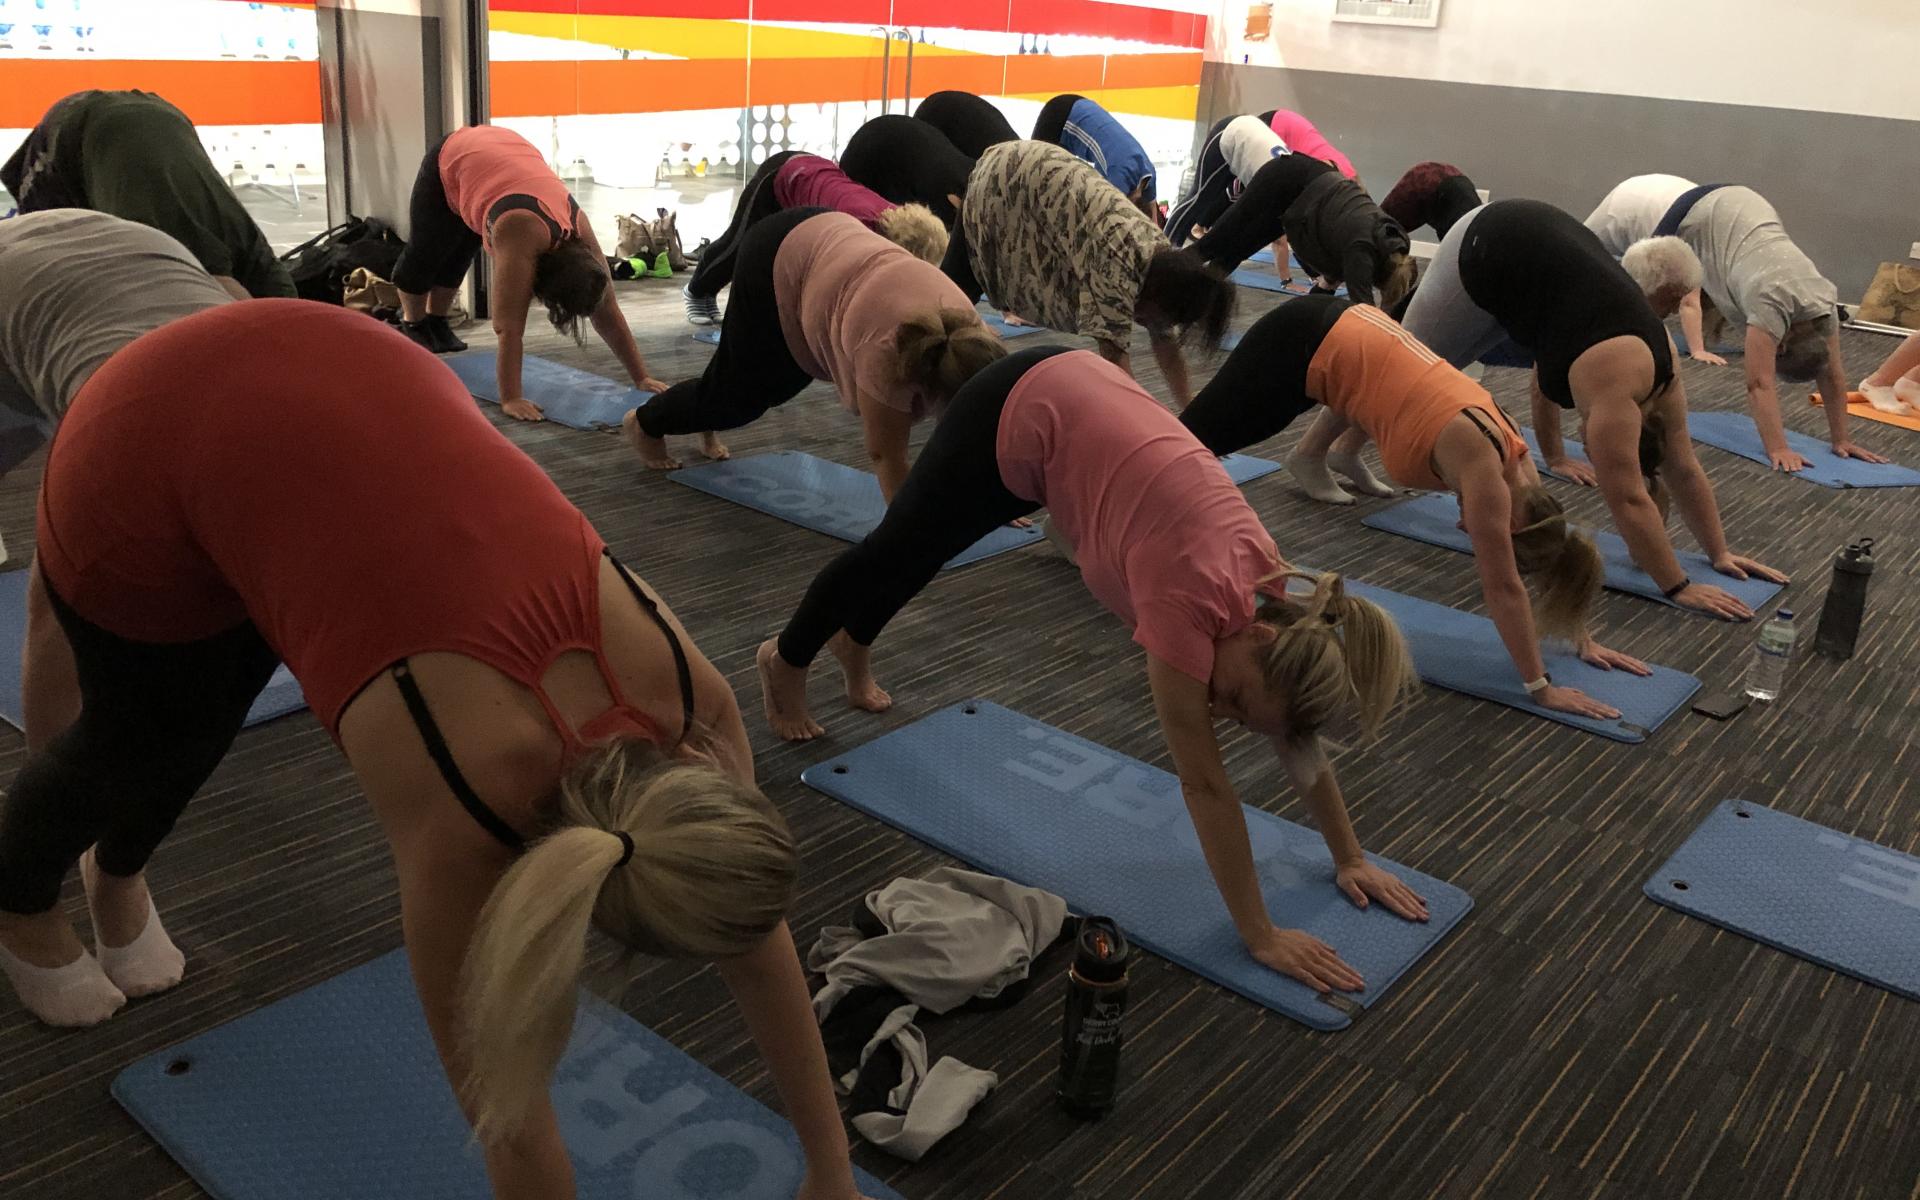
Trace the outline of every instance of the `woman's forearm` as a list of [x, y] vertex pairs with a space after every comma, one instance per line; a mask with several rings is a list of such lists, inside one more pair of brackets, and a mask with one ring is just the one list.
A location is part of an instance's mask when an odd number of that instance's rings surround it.
[[1264, 933], [1272, 924], [1260, 887], [1243, 808], [1231, 791], [1223, 794], [1183, 785], [1183, 796], [1213, 880], [1242, 938], [1249, 941]]
[[1667, 486], [1684, 522], [1708, 558], [1717, 562], [1729, 551], [1712, 486], [1697, 458], [1690, 461], [1672, 463], [1667, 470]]

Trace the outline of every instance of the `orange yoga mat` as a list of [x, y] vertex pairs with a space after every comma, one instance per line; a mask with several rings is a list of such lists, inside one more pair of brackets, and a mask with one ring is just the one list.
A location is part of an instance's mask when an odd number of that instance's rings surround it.
[[[1909, 430], [1920, 431], [1920, 416], [1911, 416], [1887, 413], [1875, 408], [1858, 392], [1849, 392], [1848, 415], [1862, 419], [1897, 426]], [[1808, 398], [1814, 406], [1821, 406], [1822, 402], [1819, 394], [1815, 393]]]

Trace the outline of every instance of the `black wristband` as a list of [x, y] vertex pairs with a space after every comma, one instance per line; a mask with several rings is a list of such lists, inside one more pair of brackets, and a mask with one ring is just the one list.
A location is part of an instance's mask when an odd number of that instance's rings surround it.
[[1682, 579], [1672, 586], [1663, 590], [1664, 599], [1672, 600], [1681, 592], [1691, 585], [1691, 578], [1683, 574]]

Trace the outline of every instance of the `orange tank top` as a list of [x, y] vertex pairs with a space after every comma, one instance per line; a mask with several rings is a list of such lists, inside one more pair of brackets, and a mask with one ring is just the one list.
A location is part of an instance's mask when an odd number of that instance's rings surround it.
[[1506, 463], [1528, 453], [1526, 443], [1484, 389], [1438, 356], [1378, 308], [1356, 304], [1343, 313], [1324, 337], [1308, 366], [1307, 383], [1310, 396], [1363, 428], [1377, 444], [1386, 470], [1402, 486], [1431, 490], [1448, 489], [1433, 467], [1432, 452], [1442, 430], [1456, 415], [1478, 409], [1476, 420], [1501, 449]]
[[501, 211], [522, 207], [541, 213], [557, 241], [576, 235], [578, 208], [566, 186], [552, 171], [541, 152], [523, 137], [503, 127], [483, 125], [459, 129], [446, 139], [440, 151], [439, 170], [449, 205], [471, 229], [480, 234], [487, 252], [492, 253], [492, 223]]

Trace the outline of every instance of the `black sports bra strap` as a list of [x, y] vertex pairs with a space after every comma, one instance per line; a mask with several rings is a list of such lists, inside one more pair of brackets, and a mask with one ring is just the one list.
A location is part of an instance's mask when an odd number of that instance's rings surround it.
[[406, 662], [402, 660], [390, 669], [405, 704], [429, 754], [447, 785], [461, 805], [478, 824], [497, 840], [516, 852], [525, 851], [527, 842], [477, 795], [463, 776]]
[[643, 591], [633, 577], [609, 549], [606, 553], [620, 577], [646, 612], [658, 626], [668, 642], [674, 658], [683, 707], [683, 727], [679, 736], [683, 740], [692, 732], [694, 721], [694, 689], [688, 657], [676, 632], [661, 612], [657, 602]]

